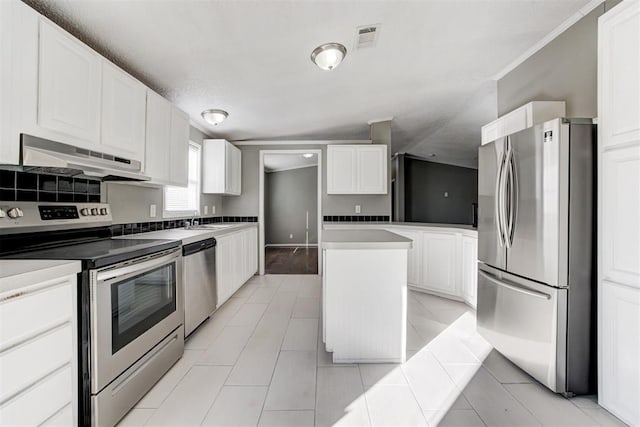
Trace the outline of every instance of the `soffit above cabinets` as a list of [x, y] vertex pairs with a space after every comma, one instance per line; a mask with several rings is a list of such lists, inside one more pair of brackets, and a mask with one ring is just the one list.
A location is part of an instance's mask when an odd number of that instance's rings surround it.
[[[364, 2], [355, 0], [302, 2], [220, 1], [104, 2], [27, 0], [37, 8], [164, 95], [189, 114], [191, 121], [214, 137], [235, 141], [257, 139], [365, 139], [368, 135], [367, 121], [375, 117], [393, 116], [393, 152], [403, 151], [418, 155], [438, 152], [438, 159], [472, 167], [480, 139], [480, 127], [496, 118], [496, 85], [493, 77], [589, 2], [588, 0], [454, 1], [408, 1]], [[349, 49], [342, 66], [330, 72], [319, 70], [308, 58], [314, 47], [326, 42], [340, 42]], [[374, 47], [356, 49], [356, 32], [359, 27], [379, 25]], [[200, 112], [214, 105], [231, 113], [228, 120], [214, 128], [202, 120]]]

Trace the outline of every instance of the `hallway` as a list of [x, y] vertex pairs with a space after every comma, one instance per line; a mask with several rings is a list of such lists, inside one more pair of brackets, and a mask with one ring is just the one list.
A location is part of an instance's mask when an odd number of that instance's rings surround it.
[[265, 248], [265, 270], [266, 274], [318, 274], [318, 247], [313, 247], [293, 246], [291, 247], [269, 247]]

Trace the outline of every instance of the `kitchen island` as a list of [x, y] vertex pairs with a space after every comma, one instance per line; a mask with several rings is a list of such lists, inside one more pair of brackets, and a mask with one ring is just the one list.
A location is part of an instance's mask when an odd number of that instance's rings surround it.
[[323, 339], [327, 351], [333, 352], [333, 363], [400, 363], [405, 362], [407, 301], [407, 253], [413, 244], [410, 239], [385, 230], [369, 229], [325, 230], [322, 237], [323, 263]]

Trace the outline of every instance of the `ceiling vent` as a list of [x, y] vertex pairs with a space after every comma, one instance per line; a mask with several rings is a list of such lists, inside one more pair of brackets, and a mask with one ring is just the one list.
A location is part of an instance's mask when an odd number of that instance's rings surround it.
[[355, 45], [355, 50], [366, 48], [374, 47], [376, 45], [379, 33], [380, 33], [381, 24], [376, 24], [368, 25], [357, 27]]

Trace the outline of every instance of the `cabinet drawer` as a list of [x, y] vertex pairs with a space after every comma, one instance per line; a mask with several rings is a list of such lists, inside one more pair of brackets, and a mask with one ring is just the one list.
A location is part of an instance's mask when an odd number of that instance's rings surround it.
[[0, 425], [5, 426], [30, 425], [39, 425], [68, 405], [72, 400], [72, 371], [71, 366], [67, 366], [48, 377], [24, 393], [7, 402], [0, 410]]
[[[43, 378], [53, 371], [68, 363], [71, 363], [74, 348], [72, 327], [70, 323], [65, 326], [56, 329], [22, 345], [17, 346], [4, 352], [0, 353], [0, 398], [0, 402]], [[71, 387], [70, 381], [67, 387]]]
[[72, 408], [72, 404], [69, 404], [61, 410], [56, 414], [42, 424], [42, 426], [49, 427], [66, 427], [74, 425], [74, 420]]
[[25, 339], [64, 321], [71, 319], [74, 313], [74, 293], [72, 287], [77, 281], [76, 276], [69, 276], [62, 279], [53, 280], [49, 283], [44, 283], [36, 287], [24, 288], [24, 295], [1, 302], [2, 297], [7, 297], [13, 293], [18, 293], [18, 290], [3, 294], [0, 298], [0, 342], [0, 348], [16, 340]]

